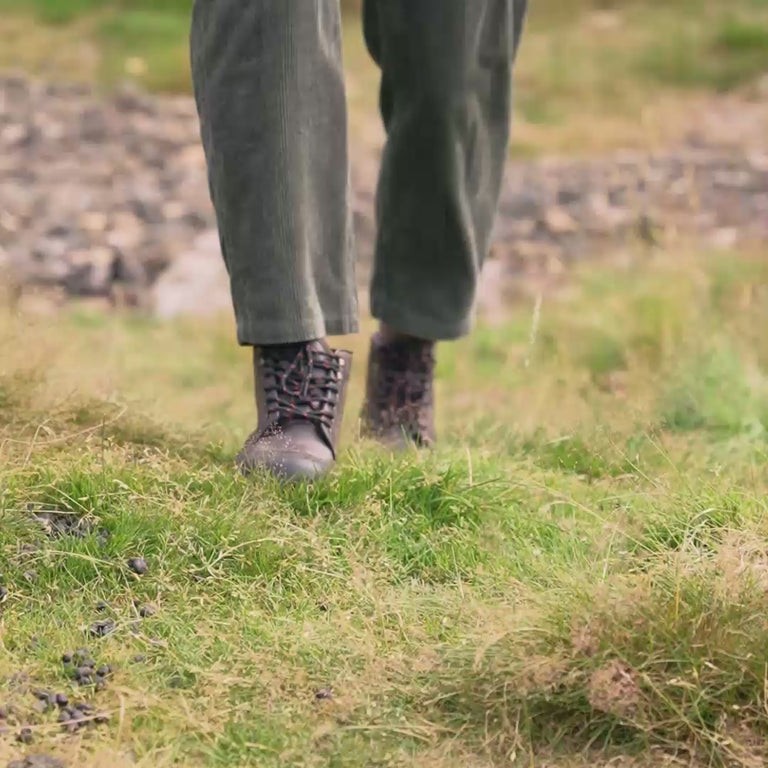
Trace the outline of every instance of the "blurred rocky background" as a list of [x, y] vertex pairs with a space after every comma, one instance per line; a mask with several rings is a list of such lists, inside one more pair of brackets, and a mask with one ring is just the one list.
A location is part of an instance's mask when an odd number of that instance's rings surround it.
[[[692, 15], [688, 0], [659, 4], [575, 2], [566, 10], [553, 0], [535, 4], [519, 63], [517, 83], [517, 127], [491, 257], [482, 288], [482, 307], [496, 313], [517, 293], [560, 284], [572, 264], [590, 258], [635, 259], [682, 238], [716, 249], [768, 239], [768, 8], [745, 0], [705, 3], [708, 14]], [[127, 307], [164, 316], [217, 312], [229, 306], [227, 279], [222, 265], [193, 101], [190, 96], [186, 46], [188, 2], [136, 2], [121, 4], [32, 0], [31, 5], [0, 0], [7, 12], [0, 23], [0, 190], [0, 263], [11, 300], [24, 309], [49, 313], [74, 300], [102, 308]], [[360, 283], [364, 291], [375, 238], [373, 214], [377, 165], [383, 139], [376, 112], [377, 74], [364, 52], [354, 3], [348, 3], [346, 28], [353, 152], [354, 208], [360, 255]]]

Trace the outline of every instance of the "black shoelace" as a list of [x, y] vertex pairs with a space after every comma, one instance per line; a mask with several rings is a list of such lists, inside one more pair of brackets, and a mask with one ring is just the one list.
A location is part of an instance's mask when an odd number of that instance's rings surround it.
[[427, 427], [425, 420], [433, 404], [433, 378], [435, 362], [434, 346], [421, 343], [406, 343], [393, 343], [384, 350], [383, 375], [379, 378], [376, 396], [379, 408], [389, 424], [406, 427], [413, 437], [418, 437], [418, 433]]
[[307, 346], [301, 347], [292, 360], [285, 348], [269, 347], [262, 349], [261, 356], [269, 424], [272, 428], [281, 427], [292, 421], [305, 420], [332, 429], [341, 383], [341, 362], [338, 356]]

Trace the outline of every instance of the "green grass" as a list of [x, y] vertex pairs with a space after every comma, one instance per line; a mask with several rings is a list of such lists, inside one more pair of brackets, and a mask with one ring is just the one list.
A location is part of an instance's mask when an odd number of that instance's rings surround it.
[[[359, 354], [340, 465], [332, 477], [312, 487], [281, 487], [266, 478], [246, 482], [231, 471], [234, 454], [253, 421], [248, 356], [233, 344], [230, 322], [164, 323], [74, 311], [56, 324], [3, 314], [0, 331], [0, 571], [8, 593], [0, 618], [0, 703], [14, 709], [0, 743], [0, 764], [28, 751], [46, 751], [83, 766], [520, 766], [658, 765], [673, 757], [686, 766], [758, 766], [766, 760], [765, 660], [768, 655], [766, 536], [768, 532], [768, 342], [768, 264], [763, 255], [673, 255], [621, 269], [593, 269], [577, 277], [567, 299], [544, 301], [541, 326], [530, 348], [530, 312], [521, 307], [509, 321], [440, 350], [439, 390], [441, 446], [433, 453], [390, 457], [355, 437], [365, 339], [352, 340]], [[111, 721], [71, 737], [61, 732], [53, 714], [37, 713], [29, 688], [46, 687], [94, 701]], [[105, 691], [78, 690], [59, 660], [62, 652], [83, 646], [116, 671]], [[42, 511], [75, 516], [84, 535], [51, 535], [34, 517]], [[88, 637], [89, 624], [106, 616], [116, 621], [116, 632], [98, 641]], [[149, 561], [149, 574], [136, 577], [125, 563], [139, 554]], [[33, 728], [34, 746], [20, 747], [13, 737], [25, 724]], [[141, 619], [136, 607], [150, 602], [158, 611]], [[334, 699], [316, 700], [316, 692], [329, 687]]]

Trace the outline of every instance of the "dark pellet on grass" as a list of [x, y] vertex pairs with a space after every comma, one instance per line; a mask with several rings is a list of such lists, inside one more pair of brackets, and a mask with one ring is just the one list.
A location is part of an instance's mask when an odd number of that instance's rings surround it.
[[93, 705], [87, 702], [80, 702], [75, 705], [74, 710], [79, 711], [85, 713], [92, 713], [95, 709]]
[[156, 612], [156, 608], [150, 604], [146, 604], [139, 608], [139, 613], [140, 617], [144, 618], [148, 618], [154, 616]]
[[331, 689], [327, 688], [323, 688], [316, 691], [315, 696], [315, 700], [329, 700], [333, 699], [333, 693]]
[[112, 669], [110, 665], [102, 665], [97, 671], [97, 675], [102, 677], [106, 677], [112, 674]]
[[102, 638], [114, 632], [115, 628], [115, 622], [111, 620], [104, 620], [96, 622], [90, 626], [89, 631], [92, 637]]
[[78, 667], [75, 672], [75, 680], [81, 685], [90, 685], [93, 681], [92, 677], [93, 673], [93, 669], [90, 667]]
[[65, 768], [65, 764], [59, 759], [50, 755], [40, 754], [30, 754], [23, 761], [19, 763], [20, 768]]
[[130, 661], [135, 664], [143, 663], [147, 661], [147, 656], [144, 654], [137, 654], [132, 657]]
[[109, 713], [101, 712], [96, 715], [95, 720], [96, 724], [103, 724], [108, 723], [110, 718]]
[[17, 735], [17, 740], [21, 743], [29, 745], [33, 740], [33, 736], [31, 728], [22, 728]]
[[4, 586], [0, 586], [0, 602], [2, 602], [7, 599], [8, 593], [8, 589]]
[[62, 662], [64, 665], [68, 665], [72, 663], [73, 659], [73, 653], [69, 652], [64, 652], [66, 653], [63, 653], [61, 658]]
[[75, 671], [75, 678], [84, 677], [90, 677], [93, 673], [93, 669], [91, 666], [87, 666], [83, 665], [78, 667]]
[[42, 700], [47, 700], [50, 695], [50, 691], [42, 689], [36, 689], [31, 692], [37, 699]]
[[58, 693], [56, 696], [56, 703], [58, 707], [64, 708], [68, 706], [69, 700], [66, 694], [62, 693]]
[[135, 558], [131, 558], [127, 561], [127, 565], [130, 570], [135, 573], [139, 575], [145, 575], [148, 571], [148, 565], [145, 559], [140, 557]]
[[20, 671], [16, 671], [7, 677], [6, 681], [14, 687], [18, 689], [23, 689], [25, 692], [29, 690], [28, 682], [29, 680], [29, 676], [26, 672]]

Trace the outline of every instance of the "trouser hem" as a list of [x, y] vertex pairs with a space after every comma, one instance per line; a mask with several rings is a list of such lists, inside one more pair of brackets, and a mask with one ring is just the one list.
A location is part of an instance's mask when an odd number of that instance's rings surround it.
[[456, 340], [470, 333], [473, 323], [471, 318], [463, 318], [455, 322], [447, 322], [423, 315], [411, 308], [404, 307], [374, 294], [371, 299], [371, 310], [373, 317], [382, 322], [395, 331], [419, 338], [436, 341]]
[[359, 332], [359, 320], [355, 314], [348, 314], [336, 317], [326, 318], [322, 322], [311, 321], [287, 324], [283, 323], [271, 324], [258, 324], [258, 327], [244, 327], [238, 326], [238, 341], [241, 346], [253, 346], [257, 347], [268, 345], [298, 343], [323, 338], [327, 336], [340, 336]]

